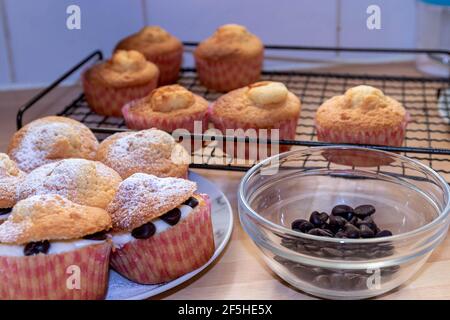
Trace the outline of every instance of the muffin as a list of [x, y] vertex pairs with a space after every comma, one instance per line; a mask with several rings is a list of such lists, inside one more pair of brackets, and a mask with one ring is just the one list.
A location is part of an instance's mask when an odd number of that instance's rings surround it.
[[202, 132], [207, 130], [207, 118], [208, 102], [200, 96], [193, 93], [179, 85], [169, 85], [155, 89], [146, 97], [131, 102], [124, 106], [122, 110], [125, 121], [128, 128], [140, 130], [144, 129], [155, 128], [169, 132], [175, 131], [177, 129], [185, 129], [190, 132], [194, 132], [194, 123], [198, 122], [197, 126]]
[[112, 168], [119, 173], [124, 180], [135, 173], [143, 173], [152, 174], [161, 177], [187, 177], [188, 166], [190, 160], [190, 156], [184, 148], [174, 140], [171, 135], [163, 131], [155, 129], [150, 129], [137, 132], [129, 132], [117, 133], [108, 137], [100, 144], [97, 155], [97, 160]]
[[[295, 139], [297, 122], [300, 113], [301, 103], [298, 97], [287, 89], [285, 85], [279, 82], [264, 81], [255, 83], [245, 87], [234, 90], [222, 96], [210, 105], [210, 118], [216, 128], [223, 134], [229, 136], [233, 136], [244, 137], [244, 130], [254, 138], [259, 137], [263, 139], [269, 138], [273, 141], [284, 139]], [[245, 158], [260, 159], [266, 156], [289, 150], [290, 146], [280, 145], [268, 145], [252, 143], [248, 144], [241, 142], [234, 144], [234, 151], [230, 143], [223, 142], [223, 148], [225, 152], [241, 159], [245, 153]], [[238, 129], [242, 129], [239, 133]]]
[[109, 258], [111, 250], [111, 243], [105, 236], [103, 232], [111, 228], [111, 219], [109, 213], [102, 209], [79, 205], [57, 195], [42, 195], [28, 198], [17, 203], [7, 221], [0, 225], [0, 295], [2, 299], [18, 299], [22, 300], [39, 299], [101, 299], [105, 297], [107, 287]]
[[34, 121], [28, 124], [15, 133], [10, 141], [7, 152], [10, 158], [15, 161], [20, 169], [27, 173], [42, 165], [68, 158], [75, 158], [94, 159], [98, 146], [98, 141], [94, 135], [84, 124], [66, 117], [48, 116]]
[[143, 97], [153, 90], [157, 85], [159, 74], [158, 66], [146, 60], [142, 54], [136, 51], [132, 51], [119, 50], [114, 54], [110, 60], [95, 65], [83, 73], [82, 80], [85, 97], [91, 109], [96, 113], [102, 115], [120, 117], [122, 116], [121, 109], [126, 103], [132, 100]]
[[196, 194], [196, 183], [187, 180], [176, 178], [159, 178], [155, 176], [137, 173], [122, 182], [115, 197], [107, 209], [111, 216], [113, 222], [112, 239], [114, 247], [111, 257], [111, 267], [125, 277], [135, 282], [143, 284], [157, 284], [173, 280], [204, 265], [211, 257], [215, 250], [211, 216], [210, 200], [206, 194]]
[[20, 170], [17, 166], [15, 162], [10, 159], [6, 154], [0, 152], [0, 223], [7, 219], [13, 207], [17, 201], [17, 190], [18, 186], [25, 177], [25, 173]]
[[198, 76], [202, 84], [208, 88], [218, 91], [225, 92], [251, 84], [259, 79], [262, 67], [264, 47], [260, 39], [251, 33], [243, 26], [232, 24], [220, 26], [213, 35], [199, 44], [194, 53], [195, 60]]
[[67, 159], [39, 167], [28, 174], [18, 188], [18, 198], [21, 200], [36, 195], [57, 194], [79, 204], [94, 207], [105, 208], [113, 198], [122, 179], [117, 172], [99, 162], [82, 159]]
[[322, 104], [317, 111], [316, 116], [316, 130], [319, 141], [338, 143], [363, 144], [377, 145], [400, 146], [403, 144], [409, 117], [403, 106], [397, 101], [390, 97], [384, 95], [382, 91], [371, 86], [361, 85], [349, 89], [342, 95], [333, 97]]
[[176, 82], [178, 78], [183, 56], [183, 46], [179, 39], [178, 39], [159, 26], [146, 26], [136, 33], [125, 38], [118, 43], [115, 50], [136, 50], [143, 54], [147, 60], [152, 62], [158, 66], [160, 72], [159, 81], [159, 85], [166, 85]]

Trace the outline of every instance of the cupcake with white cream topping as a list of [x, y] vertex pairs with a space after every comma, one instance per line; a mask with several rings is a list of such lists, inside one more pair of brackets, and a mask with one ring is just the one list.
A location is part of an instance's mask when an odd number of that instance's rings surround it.
[[122, 182], [116, 195], [107, 210], [111, 215], [113, 227], [112, 232], [112, 238], [114, 249], [111, 258], [111, 266], [120, 274], [133, 281], [143, 284], [156, 284], [170, 281], [196, 269], [200, 267], [210, 259], [214, 251], [214, 239], [211, 218], [211, 210], [210, 201], [207, 195], [196, 193], [196, 183], [187, 180], [176, 178], [161, 178], [151, 175], [137, 173]]
[[50, 195], [34, 196], [17, 203], [8, 219], [0, 227], [0, 295], [2, 299], [22, 299], [26, 300], [35, 299], [101, 299], [105, 297], [108, 278], [108, 266], [111, 249], [111, 243], [105, 234], [111, 227], [111, 217], [104, 209], [78, 205], [58, 195]]

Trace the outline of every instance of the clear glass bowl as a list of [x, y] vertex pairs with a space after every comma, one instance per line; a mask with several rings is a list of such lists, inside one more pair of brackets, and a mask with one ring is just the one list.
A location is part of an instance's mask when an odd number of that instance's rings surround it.
[[[315, 296], [336, 299], [362, 299], [382, 294], [404, 283], [423, 265], [434, 249], [446, 236], [449, 224], [449, 186], [437, 173], [419, 162], [397, 154], [369, 149], [342, 146], [311, 148], [292, 151], [266, 159], [251, 169], [242, 180], [238, 192], [240, 220], [244, 229], [259, 248], [265, 261], [273, 271], [293, 286]], [[346, 204], [354, 207], [364, 204], [375, 205], [376, 213], [372, 216], [379, 227], [393, 231], [393, 236], [381, 238], [359, 239], [348, 239], [328, 238], [310, 235], [291, 230], [291, 222], [299, 218], [308, 219], [312, 211], [329, 212], [337, 204]]]

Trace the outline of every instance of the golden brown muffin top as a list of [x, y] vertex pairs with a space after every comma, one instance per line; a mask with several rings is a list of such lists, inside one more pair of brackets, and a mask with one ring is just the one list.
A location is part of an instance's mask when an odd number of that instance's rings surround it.
[[159, 76], [159, 70], [157, 66], [151, 62], [147, 61], [143, 55], [139, 52], [134, 50], [118, 50], [113, 55], [111, 59], [103, 63], [98, 64], [94, 66], [86, 72], [85, 76], [90, 78], [93, 82], [97, 81], [105, 85], [118, 88], [145, 84]]
[[146, 26], [140, 30], [140, 31], [125, 38], [118, 43], [115, 50], [136, 50], [142, 53], [147, 57], [155, 55], [165, 54], [175, 50], [182, 48], [182, 44], [180, 40], [172, 35], [162, 28], [158, 26]]
[[118, 173], [112, 169], [99, 162], [82, 159], [66, 159], [60, 161], [42, 166], [34, 170], [28, 174], [18, 188], [18, 193], [19, 199], [24, 199], [34, 195], [53, 194], [58, 194], [78, 204], [102, 208], [104, 209], [112, 199], [119, 185], [122, 180]]
[[10, 159], [8, 155], [0, 152], [0, 208], [10, 208], [14, 206], [17, 200], [17, 188], [19, 184], [25, 177], [25, 173], [19, 169], [16, 163]]
[[19, 168], [25, 172], [29, 172], [42, 165], [68, 158], [79, 158], [94, 159], [98, 145], [98, 141], [92, 132], [83, 124], [70, 118], [54, 116], [50, 116], [35, 120], [25, 126], [15, 133], [11, 139], [8, 148], [8, 154], [17, 164]]
[[208, 102], [203, 98], [193, 93], [179, 85], [175, 84], [176, 85], [168, 85], [154, 89], [149, 95], [133, 103], [130, 108], [130, 112], [145, 116], [149, 116], [156, 113], [159, 116], [166, 116], [169, 118], [176, 116], [181, 116], [194, 113], [206, 111], [208, 107]]
[[194, 52], [195, 56], [208, 59], [220, 59], [240, 57], [252, 57], [260, 55], [263, 51], [263, 45], [261, 41], [258, 37], [251, 33], [243, 26], [235, 24], [227, 24], [218, 28], [212, 36], [201, 42]]
[[347, 132], [359, 132], [362, 130], [381, 130], [399, 125], [407, 119], [406, 111], [400, 103], [390, 97], [384, 95], [382, 91], [376, 88], [365, 85], [360, 85], [347, 90], [344, 95], [336, 96], [329, 99], [322, 104], [317, 111], [316, 118], [316, 123], [322, 127], [335, 130], [344, 130]]
[[102, 231], [107, 230], [111, 228], [111, 218], [108, 212], [103, 209], [79, 205], [58, 195], [50, 194], [35, 196], [19, 201], [6, 221], [0, 225], [0, 243], [14, 244], [19, 245], [37, 241], [50, 240], [69, 240], [78, 239], [91, 234]]
[[155, 175], [161, 177], [185, 177], [190, 159], [190, 156], [183, 146], [177, 143], [171, 135], [155, 128], [136, 132], [129, 132], [117, 133], [110, 136], [101, 143], [97, 155], [97, 160], [114, 169], [125, 179], [135, 173], [146, 173]]
[[222, 96], [212, 104], [212, 118], [222, 118], [245, 123], [250, 123], [262, 128], [269, 128], [275, 123], [286, 120], [290, 120], [299, 116], [301, 105], [299, 98], [289, 91], [284, 84], [279, 82], [263, 81], [245, 87], [234, 90]]
[[180, 205], [191, 197], [194, 193], [197, 187], [196, 183], [188, 180], [170, 177], [164, 178], [159, 178], [155, 176], [141, 173], [136, 173], [126, 179], [120, 184], [119, 189], [107, 210], [111, 215], [114, 231], [131, 231], [136, 228], [161, 216]]

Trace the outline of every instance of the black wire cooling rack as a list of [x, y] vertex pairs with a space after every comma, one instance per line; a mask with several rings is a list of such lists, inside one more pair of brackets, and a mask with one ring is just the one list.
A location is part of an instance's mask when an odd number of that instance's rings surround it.
[[[295, 140], [280, 140], [280, 145], [291, 145], [293, 149], [306, 146], [334, 145], [329, 143], [318, 142], [314, 125], [315, 112], [324, 100], [343, 93], [349, 87], [364, 84], [380, 88], [384, 93], [400, 101], [410, 113], [411, 121], [408, 126], [403, 147], [375, 146], [365, 146], [367, 147], [400, 153], [420, 161], [433, 168], [450, 181], [450, 78], [443, 78], [339, 74], [292, 71], [287, 72], [263, 71], [262, 79], [282, 82], [302, 100], [302, 107]], [[60, 114], [84, 123], [96, 133], [100, 140], [113, 133], [127, 130], [124, 120], [119, 118], [100, 116], [91, 111], [82, 93], [67, 106], [62, 106]], [[256, 162], [229, 157], [212, 143], [192, 153], [192, 168], [245, 171]], [[450, 56], [450, 51], [431, 50], [340, 48], [274, 46], [266, 46], [267, 49], [288, 50], [309, 50], [388, 53], [437, 54]], [[96, 51], [84, 59], [36, 96], [20, 109], [17, 116], [17, 127], [21, 127], [24, 113], [63, 81], [90, 61], [104, 59], [101, 51]], [[200, 84], [194, 69], [184, 69], [180, 75], [179, 84], [211, 101], [215, 100], [221, 94], [207, 89]], [[330, 163], [317, 164], [313, 167], [330, 168]], [[224, 137], [225, 140], [240, 140], [235, 137]], [[189, 47], [196, 43], [184, 43]], [[203, 136], [194, 136], [196, 140]], [[398, 168], [403, 175], [402, 168]]]

